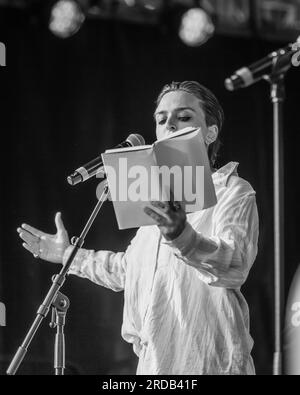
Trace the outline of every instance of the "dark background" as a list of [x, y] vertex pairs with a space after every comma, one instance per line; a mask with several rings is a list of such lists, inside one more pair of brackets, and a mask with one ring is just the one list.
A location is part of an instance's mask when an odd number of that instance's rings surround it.
[[[241, 38], [217, 35], [200, 48], [187, 48], [171, 30], [156, 26], [142, 26], [113, 21], [89, 20], [74, 37], [64, 40], [54, 37], [43, 24], [20, 11], [0, 9], [0, 40], [7, 46], [7, 66], [0, 69], [1, 162], [0, 301], [5, 303], [7, 311], [7, 326], [0, 328], [0, 344], [1, 374], [5, 373], [6, 368], [34, 319], [36, 311], [51, 284], [51, 276], [59, 270], [59, 266], [36, 260], [22, 246], [15, 229], [24, 222], [51, 233], [55, 231], [54, 216], [57, 211], [62, 211], [64, 221], [70, 235], [79, 235], [96, 201], [97, 179], [72, 188], [66, 183], [66, 176], [80, 165], [123, 140], [132, 132], [141, 133], [149, 144], [155, 140], [155, 129], [153, 120], [154, 102], [163, 85], [173, 80], [196, 80], [207, 86], [217, 95], [225, 110], [226, 122], [221, 137], [223, 144], [219, 166], [232, 160], [240, 162], [239, 174], [250, 182], [256, 191], [260, 220], [259, 254], [247, 281], [242, 290], [249, 304], [251, 316], [251, 333], [255, 341], [253, 356], [258, 374], [272, 374], [273, 334], [273, 236], [272, 109], [269, 97], [269, 86], [265, 81], [232, 94], [224, 89], [224, 79], [238, 68], [253, 62], [286, 43], [267, 42], [257, 38]], [[136, 359], [130, 346], [123, 341], [120, 334], [122, 319], [123, 294], [105, 289], [71, 275], [62, 290], [71, 300], [66, 327], [66, 360], [69, 374], [123, 374], [135, 372]], [[287, 290], [299, 263], [298, 217], [298, 188], [300, 69], [293, 68], [286, 77], [287, 99], [285, 106], [284, 143], [285, 161], [285, 281]], [[123, 251], [136, 230], [118, 231], [111, 203], [107, 201], [86, 240], [85, 248]], [[53, 347], [55, 331], [49, 328], [49, 316], [37, 333], [18, 374], [52, 374]]]

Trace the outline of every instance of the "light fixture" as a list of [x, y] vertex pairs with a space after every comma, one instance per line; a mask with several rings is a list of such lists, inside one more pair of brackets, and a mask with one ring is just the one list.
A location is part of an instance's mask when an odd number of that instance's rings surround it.
[[124, 0], [125, 4], [130, 7], [132, 7], [136, 5], [136, 0]]
[[71, 0], [60, 0], [56, 2], [52, 8], [50, 17], [49, 26], [50, 31], [55, 35], [61, 38], [67, 38], [75, 34], [80, 28], [85, 19], [85, 16], [80, 6], [77, 1]]
[[201, 8], [196, 7], [188, 10], [182, 15], [181, 23], [179, 29], [179, 36], [186, 45], [194, 47], [199, 46], [205, 43], [213, 34], [215, 30], [215, 27], [208, 13]]
[[162, 8], [163, 2], [162, 0], [123, 0], [123, 1], [128, 7], [132, 7], [143, 8], [149, 11], [154, 11], [158, 10]]
[[140, 5], [146, 9], [146, 10], [150, 11], [154, 11], [159, 10], [161, 9], [163, 5], [163, 1], [159, 0], [140, 0]]

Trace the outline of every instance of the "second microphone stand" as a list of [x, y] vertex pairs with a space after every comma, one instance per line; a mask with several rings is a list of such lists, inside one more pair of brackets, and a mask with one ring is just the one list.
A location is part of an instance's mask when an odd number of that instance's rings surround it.
[[282, 359], [283, 329], [284, 301], [284, 173], [283, 120], [283, 110], [285, 98], [285, 76], [287, 72], [291, 67], [290, 54], [285, 55], [274, 57], [272, 73], [265, 78], [270, 84], [270, 96], [273, 106], [273, 175], [274, 195], [273, 199], [274, 205], [274, 306], [275, 348], [273, 360], [273, 375], [282, 375]]

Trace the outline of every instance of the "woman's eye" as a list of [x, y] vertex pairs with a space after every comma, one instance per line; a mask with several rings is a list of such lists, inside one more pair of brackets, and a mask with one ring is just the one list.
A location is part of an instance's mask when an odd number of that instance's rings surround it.
[[159, 119], [161, 120], [157, 120], [157, 122], [159, 125], [163, 125], [166, 121], [166, 119]]
[[179, 120], [183, 122], [187, 122], [192, 118], [189, 116], [185, 116], [183, 117], [179, 117]]

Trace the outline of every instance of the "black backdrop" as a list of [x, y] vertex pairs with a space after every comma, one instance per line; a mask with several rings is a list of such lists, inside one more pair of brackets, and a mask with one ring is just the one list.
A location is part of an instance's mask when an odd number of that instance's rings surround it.
[[[258, 374], [271, 374], [273, 346], [273, 254], [272, 108], [269, 99], [269, 86], [264, 82], [232, 94], [224, 89], [224, 79], [238, 68], [262, 57], [283, 43], [265, 42], [257, 38], [238, 38], [216, 36], [200, 48], [188, 48], [181, 43], [174, 32], [163, 28], [133, 25], [109, 21], [89, 20], [74, 38], [63, 40], [54, 37], [39, 21], [20, 12], [0, 9], [0, 40], [7, 46], [7, 66], [0, 69], [1, 163], [1, 188], [0, 301], [5, 303], [7, 311], [7, 326], [0, 328], [0, 345], [1, 373], [3, 374], [34, 318], [37, 309], [50, 285], [51, 276], [59, 270], [58, 266], [36, 260], [22, 247], [16, 231], [17, 227], [24, 222], [53, 233], [55, 211], [62, 211], [65, 223], [70, 235], [78, 235], [96, 202], [97, 179], [73, 188], [66, 183], [66, 176], [74, 169], [99, 153], [123, 140], [132, 132], [141, 133], [150, 144], [155, 138], [154, 125], [152, 117], [155, 99], [162, 85], [173, 80], [198, 80], [214, 91], [223, 105], [226, 115], [226, 122], [222, 135], [223, 146], [219, 166], [233, 160], [240, 162], [239, 173], [251, 183], [257, 192], [257, 200], [260, 217], [259, 255], [243, 290], [249, 304], [251, 315], [251, 332], [255, 342], [253, 354]], [[71, 276], [62, 290], [71, 300], [66, 327], [66, 349], [68, 374], [111, 374], [134, 373], [136, 360], [131, 347], [121, 339], [123, 294], [104, 289], [84, 280]], [[288, 95], [285, 108], [285, 203], [286, 253], [285, 268], [287, 289], [299, 262], [297, 229], [299, 213], [297, 201], [299, 128], [298, 129], [300, 68], [289, 71], [286, 81]], [[124, 250], [135, 231], [118, 231], [111, 203], [107, 202], [102, 210], [86, 240], [86, 248], [120, 251]], [[20, 374], [52, 374], [54, 330], [49, 329], [48, 316], [37, 334], [19, 371]]]

